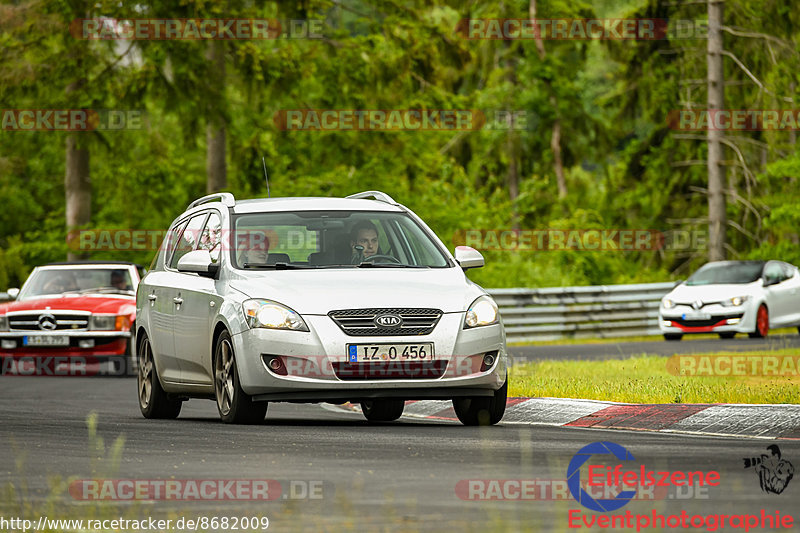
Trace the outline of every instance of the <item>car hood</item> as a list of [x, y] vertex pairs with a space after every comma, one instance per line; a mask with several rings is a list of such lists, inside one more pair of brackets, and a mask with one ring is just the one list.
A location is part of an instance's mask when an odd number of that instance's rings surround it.
[[83, 295], [75, 296], [33, 298], [11, 302], [0, 305], [0, 315], [9, 312], [55, 310], [67, 310], [88, 311], [93, 313], [116, 314], [126, 315], [135, 313], [135, 300], [134, 296], [118, 295], [111, 296], [105, 295]]
[[752, 295], [761, 288], [761, 280], [746, 284], [720, 284], [689, 286], [682, 283], [666, 296], [675, 301], [689, 303], [698, 300], [705, 302], [712, 302], [725, 300], [734, 297], [739, 296]]
[[464, 312], [473, 300], [484, 293], [482, 289], [467, 279], [463, 272], [456, 268], [426, 269], [370, 268], [269, 271], [256, 272], [230, 282], [230, 286], [252, 298], [268, 299], [284, 304], [299, 313], [323, 315], [332, 310], [356, 308], [395, 307], [435, 308], [447, 312]]

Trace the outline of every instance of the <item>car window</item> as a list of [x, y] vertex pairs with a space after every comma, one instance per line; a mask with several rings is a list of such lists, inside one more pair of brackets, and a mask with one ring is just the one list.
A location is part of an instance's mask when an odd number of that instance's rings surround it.
[[765, 281], [772, 283], [777, 283], [782, 281], [785, 279], [783, 270], [780, 264], [775, 262], [772, 262], [767, 264], [764, 270], [764, 277]]
[[763, 262], [753, 261], [755, 262], [719, 262], [706, 264], [688, 278], [686, 285], [691, 286], [697, 285], [720, 284], [742, 284], [751, 283], [761, 278]]
[[221, 246], [221, 220], [217, 213], [212, 211], [204, 227], [201, 235], [198, 249], [209, 251], [213, 262], [217, 262], [219, 257]]
[[[447, 258], [426, 232], [409, 216], [403, 212], [329, 211], [309, 211], [288, 213], [256, 213], [236, 215], [233, 220], [232, 262], [238, 268], [266, 267], [282, 263], [308, 268], [350, 267], [354, 266], [445, 267], [449, 265]], [[265, 244], [260, 249], [255, 246], [256, 242]]]
[[25, 284], [19, 298], [21, 300], [26, 298], [68, 293], [80, 293], [84, 294], [97, 293], [125, 293], [133, 291], [133, 282], [128, 268], [47, 268], [36, 271]]
[[180, 258], [195, 249], [201, 235], [201, 230], [208, 213], [202, 213], [191, 218], [182, 233], [178, 241], [170, 263], [170, 268], [176, 269]]
[[784, 279], [789, 279], [793, 277], [797, 268], [792, 265], [784, 263], [782, 266], [784, 273]]

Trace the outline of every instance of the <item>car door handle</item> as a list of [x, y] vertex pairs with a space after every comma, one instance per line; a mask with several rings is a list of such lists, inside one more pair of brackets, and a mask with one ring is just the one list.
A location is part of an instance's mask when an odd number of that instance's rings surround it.
[[181, 305], [183, 303], [183, 299], [179, 297], [176, 297], [172, 299], [175, 304]]
[[155, 301], [157, 300], [157, 296], [155, 294], [152, 294], [148, 295], [148, 300], [151, 301]]

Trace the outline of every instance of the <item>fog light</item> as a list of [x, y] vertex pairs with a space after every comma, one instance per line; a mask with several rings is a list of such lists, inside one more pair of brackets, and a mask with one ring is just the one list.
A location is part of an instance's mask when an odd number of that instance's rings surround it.
[[285, 376], [289, 373], [288, 372], [286, 366], [285, 366], [281, 356], [263, 356], [265, 362], [269, 370], [278, 375]]
[[92, 348], [96, 345], [94, 339], [81, 339], [83, 340], [79, 340], [79, 347], [89, 349], [87, 348]]
[[671, 327], [672, 325], [672, 321], [666, 320], [664, 320], [661, 322], [662, 326], [667, 327]]
[[732, 325], [734, 324], [738, 324], [741, 320], [741, 318], [731, 318], [726, 320], [726, 324]]
[[482, 372], [489, 370], [495, 364], [498, 352], [495, 351], [484, 354], [481, 365], [480, 370]]
[[13, 349], [17, 347], [17, 343], [16, 340], [10, 339], [12, 340], [6, 339], [5, 339], [0, 342], [0, 346], [4, 349]]

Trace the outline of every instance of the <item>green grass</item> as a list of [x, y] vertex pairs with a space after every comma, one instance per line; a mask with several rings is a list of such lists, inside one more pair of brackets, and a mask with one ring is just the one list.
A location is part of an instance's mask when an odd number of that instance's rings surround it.
[[[543, 361], [515, 365], [510, 369], [509, 396], [576, 398], [635, 403], [727, 403], [800, 404], [800, 376], [764, 377], [695, 377], [673, 375], [667, 371], [668, 358], [659, 356], [640, 356], [622, 360], [588, 361]], [[798, 349], [771, 350], [770, 355], [798, 355]], [[764, 352], [738, 352], [734, 355], [764, 355]]]

